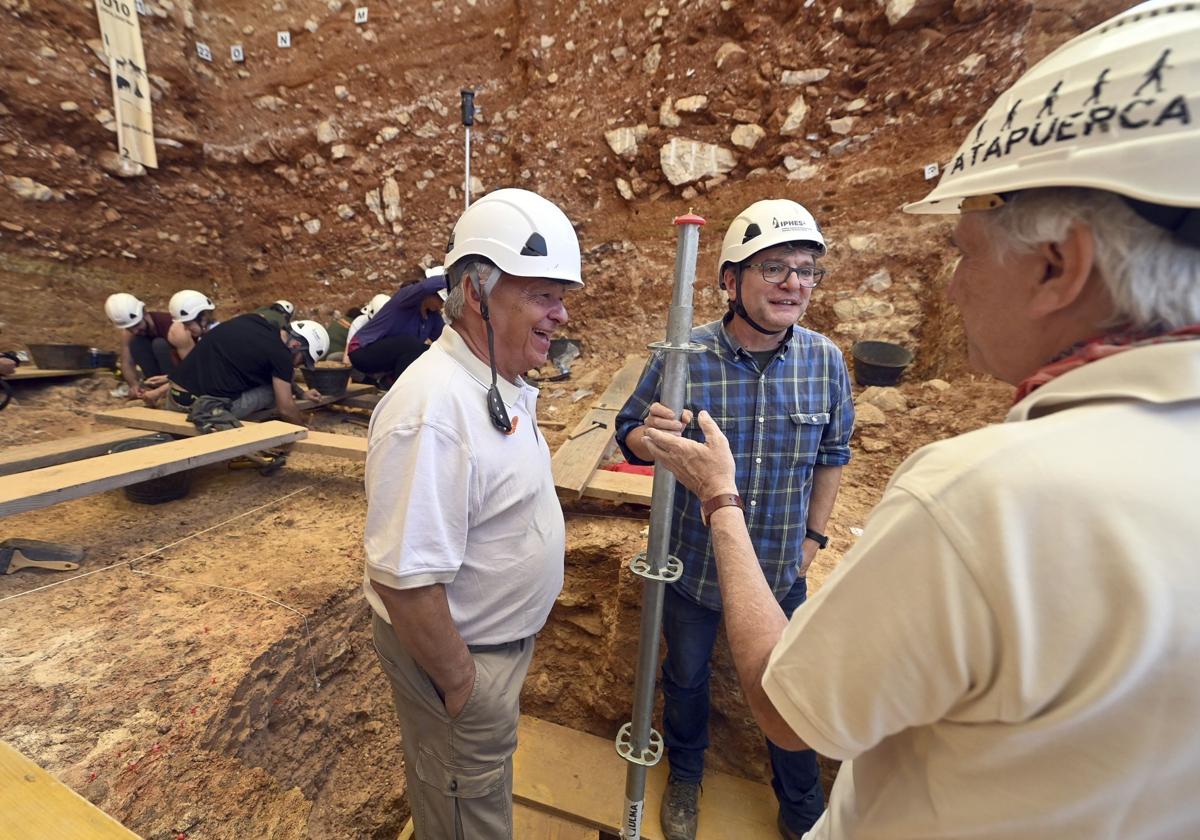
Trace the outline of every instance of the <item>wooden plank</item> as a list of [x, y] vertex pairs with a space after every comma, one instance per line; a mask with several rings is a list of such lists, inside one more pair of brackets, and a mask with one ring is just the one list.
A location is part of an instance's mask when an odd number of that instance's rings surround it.
[[589, 411], [552, 458], [552, 469], [556, 486], [561, 492], [577, 498], [582, 494], [613, 438], [617, 413], [636, 386], [646, 361], [646, 356], [632, 355], [627, 357], [625, 362], [599, 400]]
[[[341, 402], [346, 399], [367, 394], [375, 390], [374, 386], [364, 383], [350, 383], [343, 394], [331, 396], [322, 396], [315, 400], [308, 400], [304, 399], [296, 400], [296, 405], [299, 410], [304, 411], [313, 410], [328, 405]], [[278, 418], [279, 414], [275, 408], [261, 410], [250, 415], [245, 419], [256, 421]]]
[[[140, 407], [133, 407], [95, 414], [94, 418], [97, 422], [189, 437], [196, 436], [198, 432], [182, 413], [165, 410]], [[367, 438], [324, 432], [309, 431], [305, 438], [298, 440], [292, 448], [291, 452], [327, 455], [361, 461], [366, 461]], [[244, 427], [252, 427], [259, 424], [243, 420]]]
[[137, 840], [138, 836], [82, 797], [6, 743], [0, 741], [0, 816], [0, 840], [43, 840], [47, 838], [71, 838], [75, 840]]
[[75, 377], [94, 374], [103, 369], [94, 368], [78, 369], [41, 369], [34, 367], [22, 366], [13, 373], [2, 378], [11, 381], [15, 381], [48, 378], [56, 378]]
[[[615, 753], [614, 742], [523, 715], [519, 725], [518, 748], [515, 757], [514, 799], [615, 834], [620, 832], [627, 764]], [[705, 773], [697, 840], [753, 840], [779, 837], [776, 820], [778, 806], [770, 786], [711, 771]], [[665, 760], [648, 771], [641, 836], [650, 840], [664, 840], [659, 821], [662, 794], [666, 787], [668, 771]]]
[[[520, 802], [513, 802], [513, 837], [517, 840], [598, 840], [599, 834], [596, 828], [571, 821]], [[398, 840], [412, 840], [415, 831], [411, 816], [400, 833]]]
[[0, 476], [66, 463], [106, 453], [114, 444], [145, 436], [146, 432], [134, 429], [107, 429], [99, 431], [50, 441], [46, 441], [8, 448], [0, 452]]
[[129, 451], [100, 456], [76, 463], [58, 465], [0, 478], [0, 517], [11, 515], [212, 463], [223, 461], [298, 440], [306, 434], [306, 429], [278, 421], [263, 423]]
[[584, 497], [601, 499], [617, 502], [650, 506], [653, 484], [653, 476], [617, 472], [606, 470], [597, 470], [590, 479], [582, 494]]

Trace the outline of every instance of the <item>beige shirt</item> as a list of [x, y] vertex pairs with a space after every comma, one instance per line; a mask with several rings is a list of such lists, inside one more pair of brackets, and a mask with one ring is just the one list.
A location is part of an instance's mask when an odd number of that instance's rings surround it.
[[365, 480], [368, 503], [364, 542], [365, 554], [364, 594], [377, 614], [388, 621], [386, 609], [369, 582], [373, 580], [398, 590], [444, 583], [452, 618], [466, 644], [497, 644], [524, 638], [540, 631], [563, 584], [565, 536], [564, 520], [551, 473], [549, 447], [536, 425], [536, 389], [526, 384], [514, 385], [499, 379], [499, 389], [515, 428], [509, 436], [491, 424], [485, 400], [492, 379], [488, 365], [476, 357], [454, 329], [447, 328], [429, 350], [408, 367], [374, 411], [370, 427]]
[[806, 839], [986, 838], [991, 840], [1200, 838], [1200, 424], [1200, 340], [1133, 349], [1067, 373], [1031, 394], [1010, 412], [1007, 422], [925, 447], [900, 466], [857, 544], [816, 596], [798, 610], [771, 658], [762, 686], [795, 733], [820, 752], [844, 760], [826, 813]]

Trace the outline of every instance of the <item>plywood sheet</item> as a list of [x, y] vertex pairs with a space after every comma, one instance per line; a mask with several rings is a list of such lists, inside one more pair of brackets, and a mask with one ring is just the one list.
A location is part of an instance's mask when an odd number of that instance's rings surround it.
[[[522, 715], [515, 764], [514, 799], [617, 834], [623, 811], [627, 764], [617, 755], [612, 741]], [[701, 814], [696, 840], [763, 840], [779, 838], [776, 821], [778, 805], [769, 786], [724, 774], [707, 771], [700, 803]], [[648, 772], [642, 834], [648, 840], [664, 840], [658, 817], [667, 780], [666, 759]]]
[[6, 743], [0, 741], [0, 840], [45, 840], [49, 838], [71, 838], [75, 840], [138, 840], [138, 836], [96, 807]]
[[96, 374], [100, 369], [95, 368], [77, 369], [44, 369], [22, 366], [13, 373], [2, 378], [12, 381], [16, 381], [47, 378], [56, 378], [75, 377]]
[[642, 355], [630, 355], [603, 394], [553, 456], [552, 469], [556, 487], [567, 496], [580, 497], [613, 439], [617, 414], [636, 386], [647, 359]]
[[304, 429], [277, 420], [183, 440], [177, 440], [149, 447], [90, 458], [80, 462], [53, 466], [0, 478], [0, 517], [28, 511], [208, 464], [222, 461], [300, 439], [307, 433]]
[[145, 436], [145, 432], [134, 429], [105, 429], [100, 431], [53, 440], [6, 448], [0, 451], [0, 476], [71, 462], [106, 453], [113, 446], [121, 442]]

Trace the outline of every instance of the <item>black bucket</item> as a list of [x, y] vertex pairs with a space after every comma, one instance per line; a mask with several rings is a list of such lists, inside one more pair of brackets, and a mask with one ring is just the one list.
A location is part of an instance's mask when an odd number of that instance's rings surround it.
[[118, 353], [111, 351], [106, 351], [93, 347], [88, 350], [88, 367], [100, 369], [116, 369], [118, 362]]
[[867, 340], [854, 343], [851, 350], [854, 367], [855, 380], [859, 386], [894, 386], [899, 382], [905, 369], [913, 360], [914, 356], [911, 351], [899, 345], [885, 341]]
[[[184, 470], [130, 485], [123, 488], [126, 497], [131, 501], [143, 504], [158, 504], [186, 497], [190, 491], [192, 470]], [[109, 450], [109, 454], [134, 450], [175, 440], [171, 435], [159, 433], [118, 443]]]
[[302, 369], [302, 376], [309, 387], [315, 389], [325, 396], [338, 396], [344, 393], [347, 389], [352, 370], [348, 365], [343, 367], [329, 367], [309, 369]]
[[29, 344], [28, 348], [35, 365], [39, 368], [45, 370], [79, 370], [89, 368], [89, 348], [83, 345], [67, 344]]

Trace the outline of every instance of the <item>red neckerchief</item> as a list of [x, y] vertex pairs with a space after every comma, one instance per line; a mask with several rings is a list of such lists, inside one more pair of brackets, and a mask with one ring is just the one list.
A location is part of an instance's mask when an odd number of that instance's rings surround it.
[[1038, 388], [1068, 371], [1133, 348], [1178, 341], [1200, 339], [1200, 323], [1185, 326], [1169, 332], [1119, 331], [1080, 342], [1055, 358], [1020, 383], [1015, 396], [1014, 405]]

